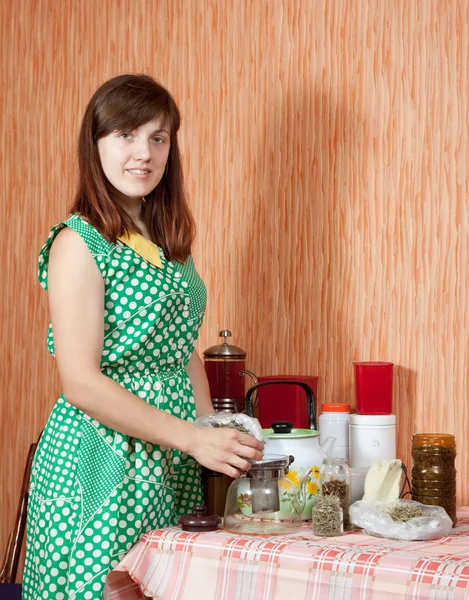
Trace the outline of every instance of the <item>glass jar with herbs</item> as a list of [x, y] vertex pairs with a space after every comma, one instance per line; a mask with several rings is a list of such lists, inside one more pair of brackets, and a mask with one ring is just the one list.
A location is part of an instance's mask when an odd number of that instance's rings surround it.
[[322, 497], [337, 497], [343, 512], [343, 523], [344, 529], [350, 529], [349, 509], [351, 496], [350, 489], [351, 475], [347, 459], [329, 458], [324, 459], [320, 477], [321, 493]]
[[455, 467], [456, 447], [454, 435], [446, 434], [414, 434], [412, 440], [412, 499], [426, 505], [436, 505], [444, 508], [455, 525], [456, 521], [456, 471]]
[[323, 537], [330, 537], [342, 535], [344, 531], [343, 524], [343, 512], [340, 503], [340, 499], [336, 496], [324, 496], [318, 495], [314, 506], [312, 510], [312, 530], [315, 535]]

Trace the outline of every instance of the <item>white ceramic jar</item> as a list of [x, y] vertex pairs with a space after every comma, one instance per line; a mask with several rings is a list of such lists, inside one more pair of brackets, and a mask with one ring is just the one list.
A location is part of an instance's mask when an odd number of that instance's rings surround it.
[[349, 430], [350, 410], [351, 408], [349, 404], [340, 404], [322, 404], [321, 409], [321, 413], [319, 420], [320, 443], [330, 437], [337, 438], [332, 450], [331, 458], [349, 459]]
[[396, 458], [396, 415], [366, 415], [350, 414], [349, 437], [350, 446], [349, 449], [349, 463], [352, 468], [365, 467], [370, 467], [374, 460], [392, 460]]

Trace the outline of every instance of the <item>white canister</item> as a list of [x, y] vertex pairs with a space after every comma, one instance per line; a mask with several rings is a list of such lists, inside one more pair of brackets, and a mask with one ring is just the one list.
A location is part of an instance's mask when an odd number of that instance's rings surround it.
[[320, 443], [330, 437], [337, 438], [331, 454], [331, 458], [338, 458], [349, 459], [349, 428], [350, 410], [351, 408], [349, 404], [321, 404], [321, 413], [319, 420]]
[[350, 468], [351, 476], [351, 483], [350, 487], [351, 499], [351, 503], [358, 501], [363, 499], [364, 493], [364, 486], [366, 477], [370, 467], [359, 467], [357, 468]]
[[354, 414], [350, 415], [349, 436], [350, 445], [349, 450], [350, 466], [354, 468], [363, 467], [370, 467], [375, 459], [392, 460], [396, 458], [396, 415], [364, 415]]

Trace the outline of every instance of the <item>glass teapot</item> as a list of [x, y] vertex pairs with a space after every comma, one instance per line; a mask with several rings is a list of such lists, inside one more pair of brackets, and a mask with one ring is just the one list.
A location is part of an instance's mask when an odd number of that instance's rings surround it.
[[306, 483], [310, 473], [306, 473], [298, 486], [286, 477], [290, 465], [295, 457], [283, 455], [271, 454], [258, 461], [251, 461], [251, 470], [232, 482], [227, 493], [224, 517], [224, 529], [234, 533], [253, 535], [281, 535], [293, 532], [302, 525], [301, 517], [305, 506], [306, 496]]

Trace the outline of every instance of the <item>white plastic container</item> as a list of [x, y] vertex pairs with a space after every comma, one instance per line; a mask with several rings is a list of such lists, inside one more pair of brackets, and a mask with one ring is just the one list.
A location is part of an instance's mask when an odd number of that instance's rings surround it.
[[349, 430], [350, 408], [350, 404], [321, 404], [321, 414], [319, 418], [318, 426], [320, 434], [320, 443], [330, 437], [337, 438], [332, 450], [331, 458], [338, 458], [349, 459]]
[[349, 463], [352, 468], [365, 467], [370, 467], [374, 460], [380, 459], [391, 460], [396, 459], [396, 415], [366, 415], [350, 414], [349, 437], [350, 444], [349, 451]]
[[351, 503], [358, 501], [363, 499], [364, 493], [364, 486], [366, 477], [370, 467], [359, 467], [357, 468], [350, 468], [351, 476]]

